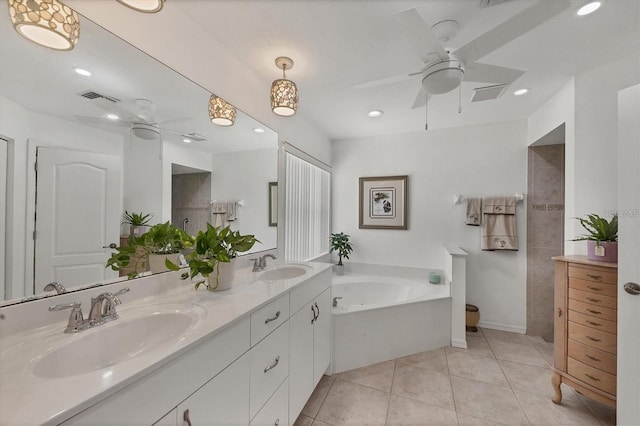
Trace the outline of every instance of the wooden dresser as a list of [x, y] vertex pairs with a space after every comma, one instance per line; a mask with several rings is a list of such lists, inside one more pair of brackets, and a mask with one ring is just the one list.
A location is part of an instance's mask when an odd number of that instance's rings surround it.
[[616, 403], [617, 311], [617, 264], [588, 260], [586, 256], [554, 256], [555, 263], [554, 350], [554, 364], [552, 382], [555, 394], [552, 400], [555, 404], [560, 404], [562, 397], [560, 386], [563, 382], [588, 397], [614, 407]]

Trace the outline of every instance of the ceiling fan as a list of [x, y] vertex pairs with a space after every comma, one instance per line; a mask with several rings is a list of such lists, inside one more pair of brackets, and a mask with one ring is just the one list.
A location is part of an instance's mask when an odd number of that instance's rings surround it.
[[[517, 69], [480, 63], [476, 61], [563, 11], [570, 5], [569, 0], [559, 0], [547, 1], [540, 1], [479, 36], [465, 45], [453, 51], [447, 51], [440, 40], [445, 41], [457, 27], [457, 21], [442, 21], [432, 26], [426, 23], [415, 8], [410, 9], [394, 14], [394, 20], [425, 64], [419, 72], [409, 74], [409, 76], [421, 75], [422, 85], [413, 106], [415, 108], [425, 105], [430, 96], [443, 94], [458, 88], [463, 80], [491, 84], [486, 89], [493, 89], [493, 95], [480, 96], [478, 100], [494, 99], [502, 93], [504, 89], [522, 75], [525, 71]], [[356, 88], [372, 87], [397, 81], [397, 76], [358, 85]]]

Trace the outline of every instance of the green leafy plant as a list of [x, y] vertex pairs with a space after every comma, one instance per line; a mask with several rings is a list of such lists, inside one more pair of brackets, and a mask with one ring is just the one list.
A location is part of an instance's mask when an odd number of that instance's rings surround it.
[[587, 240], [596, 241], [599, 246], [599, 242], [616, 242], [618, 238], [618, 218], [616, 214], [609, 221], [595, 214], [590, 214], [583, 218], [576, 218], [585, 229], [587, 233], [577, 237], [571, 241], [580, 241]]
[[[115, 271], [119, 271], [130, 266], [132, 259], [134, 260], [133, 269], [128, 275], [129, 279], [134, 278], [139, 274], [138, 269], [146, 269], [149, 254], [167, 254], [178, 253], [182, 250], [193, 247], [194, 238], [181, 229], [175, 227], [169, 222], [153, 225], [148, 232], [138, 236], [132, 234], [128, 237], [126, 246], [117, 247], [116, 250], [108, 260], [106, 266]], [[166, 259], [165, 266], [170, 269], [174, 270], [175, 265]]]
[[136, 212], [130, 213], [126, 209], [123, 215], [123, 220], [122, 224], [128, 224], [132, 226], [144, 226], [148, 225], [153, 215], [149, 213], [145, 214], [141, 212], [142, 213], [134, 213]]
[[[229, 226], [225, 227], [215, 227], [207, 223], [207, 229], [199, 232], [195, 238], [194, 251], [190, 253], [186, 256], [189, 266], [191, 272], [182, 274], [182, 279], [195, 278], [199, 273], [204, 279], [200, 280], [195, 283], [196, 290], [200, 285], [204, 284], [211, 290], [218, 288], [219, 268], [216, 267], [221, 263], [227, 263], [239, 253], [250, 250], [258, 240], [252, 235], [241, 235], [239, 231], [232, 231]], [[206, 278], [216, 270], [216, 285], [211, 288], [206, 282]], [[172, 264], [171, 266], [167, 265], [171, 270], [178, 270], [178, 266]]]
[[342, 232], [331, 234], [330, 241], [330, 252], [337, 251], [339, 258], [337, 265], [343, 265], [342, 258], [349, 259], [349, 255], [353, 250], [352, 246], [349, 242], [350, 236]]

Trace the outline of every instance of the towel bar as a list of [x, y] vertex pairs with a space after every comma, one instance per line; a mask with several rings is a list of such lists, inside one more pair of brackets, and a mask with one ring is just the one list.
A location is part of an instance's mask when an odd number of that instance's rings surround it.
[[[453, 197], [453, 204], [456, 205], [461, 204], [461, 203], [466, 200], [462, 194], [455, 194]], [[515, 194], [516, 202], [522, 202], [524, 199], [524, 193], [517, 193]]]

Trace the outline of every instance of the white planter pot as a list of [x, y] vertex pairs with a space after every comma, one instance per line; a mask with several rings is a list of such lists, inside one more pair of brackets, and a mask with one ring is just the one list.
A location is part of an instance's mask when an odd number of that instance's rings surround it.
[[165, 262], [167, 258], [176, 265], [180, 265], [180, 258], [179, 260], [180, 253], [176, 253], [174, 254], [149, 254], [148, 258], [149, 266], [150, 271], [154, 274], [159, 273], [170, 271], [166, 267]]
[[336, 275], [344, 275], [344, 265], [340, 265], [336, 264], [335, 266], [334, 264], [334, 271]]
[[233, 263], [227, 262], [218, 263], [216, 267], [212, 273], [207, 277], [208, 290], [213, 291], [223, 291], [231, 289], [235, 275], [235, 271]]

